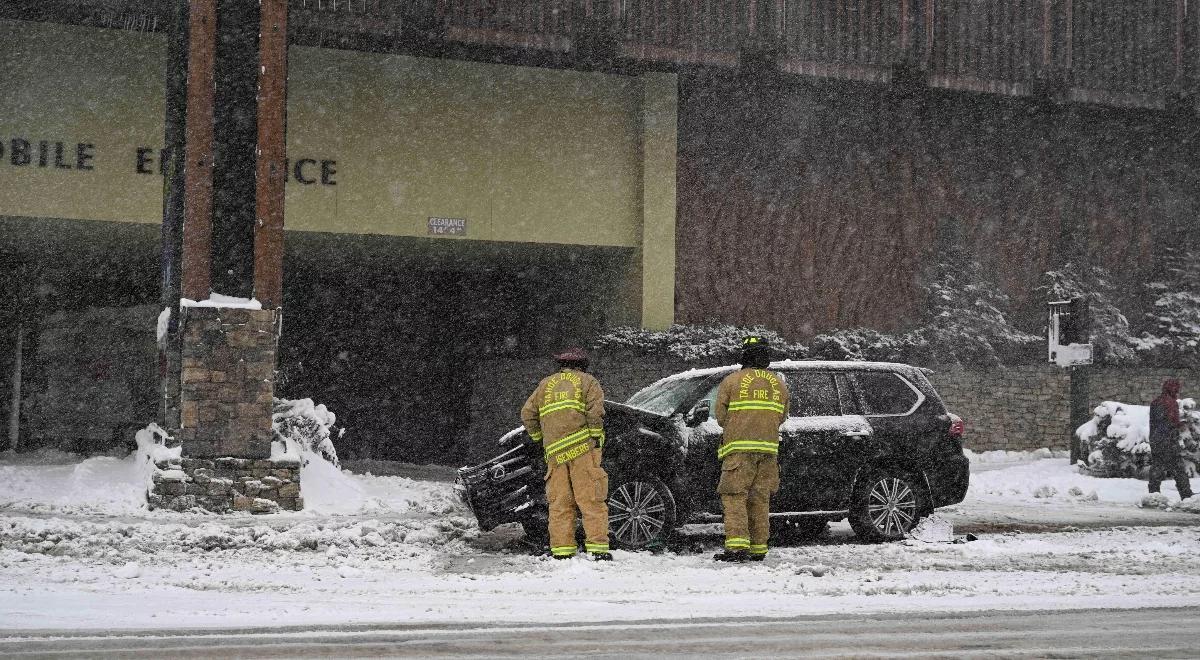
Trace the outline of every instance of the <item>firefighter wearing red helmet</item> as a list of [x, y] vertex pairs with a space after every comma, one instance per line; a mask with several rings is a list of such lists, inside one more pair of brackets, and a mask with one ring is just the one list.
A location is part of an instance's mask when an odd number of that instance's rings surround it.
[[575, 533], [577, 510], [581, 515], [586, 536], [585, 549], [595, 560], [611, 560], [608, 541], [608, 477], [601, 465], [601, 452], [605, 439], [603, 427], [604, 395], [599, 382], [587, 372], [589, 357], [583, 349], [572, 348], [555, 355], [560, 371], [543, 379], [524, 404], [521, 415], [525, 429], [534, 441], [542, 443], [547, 465], [545, 478], [549, 512], [548, 528], [551, 554], [555, 559], [567, 559], [575, 555], [577, 548]]

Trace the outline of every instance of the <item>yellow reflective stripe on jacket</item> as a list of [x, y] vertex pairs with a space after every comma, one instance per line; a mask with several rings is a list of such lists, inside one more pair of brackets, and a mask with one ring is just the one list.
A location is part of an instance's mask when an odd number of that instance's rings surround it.
[[783, 404], [774, 402], [746, 400], [747, 401], [733, 401], [728, 404], [728, 410], [731, 412], [737, 411], [762, 410], [783, 414], [785, 411]]
[[544, 437], [542, 433], [536, 431], [532, 431], [528, 433], [534, 441], [541, 441]]
[[596, 439], [598, 448], [602, 449], [606, 438], [603, 428], [589, 427], [588, 430], [591, 437]]
[[735, 440], [724, 444], [718, 448], [718, 458], [721, 459], [733, 452], [757, 452], [774, 454], [778, 454], [778, 443], [771, 441], [741, 440]]
[[548, 455], [555, 452], [588, 439], [589, 433], [586, 428], [570, 434], [552, 443], [545, 447], [545, 453]]
[[545, 416], [552, 413], [564, 410], [576, 410], [582, 412], [586, 412], [586, 408], [583, 403], [575, 400], [567, 400], [546, 405], [539, 408], [539, 416]]

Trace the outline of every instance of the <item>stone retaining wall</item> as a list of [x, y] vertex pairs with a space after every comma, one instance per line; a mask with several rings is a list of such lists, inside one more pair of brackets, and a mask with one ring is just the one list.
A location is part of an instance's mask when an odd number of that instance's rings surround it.
[[950, 411], [962, 417], [965, 423], [964, 445], [974, 451], [1003, 450], [1028, 450], [1041, 448], [1068, 449], [1070, 421], [1070, 371], [1051, 365], [1030, 365], [995, 369], [957, 369], [937, 370], [928, 376]]
[[152, 486], [147, 498], [151, 509], [161, 508], [182, 511], [199, 507], [212, 512], [247, 511], [254, 513], [273, 513], [282, 510], [297, 511], [303, 509], [303, 499], [300, 492], [300, 466], [297, 460], [248, 459], [223, 457], [215, 459], [185, 458], [157, 463]]
[[1182, 397], [1200, 399], [1200, 371], [1183, 369], [1123, 368], [1121, 369], [1097, 369], [1092, 371], [1090, 377], [1090, 400], [1093, 406], [1105, 400], [1118, 401], [1129, 404], [1146, 405], [1161, 393], [1163, 381], [1168, 378], [1176, 378], [1182, 381]]

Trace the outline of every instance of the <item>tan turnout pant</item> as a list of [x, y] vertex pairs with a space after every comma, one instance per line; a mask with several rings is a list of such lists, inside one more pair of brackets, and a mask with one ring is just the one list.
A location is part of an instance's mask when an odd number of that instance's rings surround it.
[[753, 554], [764, 555], [768, 552], [770, 496], [779, 490], [779, 474], [777, 458], [774, 454], [751, 452], [735, 452], [723, 458], [721, 475], [717, 490], [722, 501], [726, 539], [725, 546], [727, 550], [746, 550]]
[[582, 516], [587, 552], [608, 552], [608, 514], [606, 501], [608, 494], [608, 477], [601, 465], [601, 450], [594, 449], [569, 462], [548, 467], [546, 478], [546, 490], [549, 507], [548, 531], [552, 555], [569, 556], [575, 554], [577, 548], [575, 535], [577, 510]]

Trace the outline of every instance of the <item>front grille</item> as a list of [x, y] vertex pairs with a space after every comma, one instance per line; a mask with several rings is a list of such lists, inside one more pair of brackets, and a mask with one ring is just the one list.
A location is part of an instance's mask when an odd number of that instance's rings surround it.
[[541, 460], [540, 447], [532, 443], [523, 443], [494, 458], [477, 465], [462, 468], [458, 471], [456, 491], [472, 510], [478, 521], [480, 528], [486, 531], [506, 522], [522, 522], [534, 511], [533, 505], [544, 498], [544, 487], [538, 467]]

